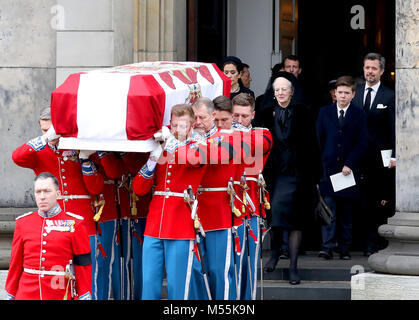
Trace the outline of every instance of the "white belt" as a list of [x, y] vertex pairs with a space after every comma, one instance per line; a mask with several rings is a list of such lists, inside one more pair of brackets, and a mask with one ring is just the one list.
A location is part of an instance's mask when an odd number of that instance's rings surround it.
[[176, 197], [180, 197], [184, 198], [184, 193], [171, 192], [167, 191], [168, 192], [164, 191], [155, 191], [153, 195], [157, 195], [169, 197], [172, 196]]
[[198, 192], [202, 192], [202, 191], [206, 192], [217, 191], [226, 191], [229, 189], [226, 187], [220, 187], [208, 188], [204, 188], [200, 187], [199, 189], [198, 187]]
[[24, 268], [24, 272], [31, 274], [42, 275], [50, 275], [65, 276], [66, 274], [66, 272], [64, 271], [51, 271], [53, 270], [47, 271], [43, 271], [34, 269]]
[[58, 197], [58, 200], [67, 200], [65, 199], [69, 200], [84, 199], [89, 199], [90, 201], [91, 197], [88, 195], [62, 195]]
[[[253, 177], [246, 177], [246, 181], [251, 181], [258, 182], [258, 179]], [[236, 185], [240, 185], [242, 183], [239, 181], [234, 181], [235, 186]]]
[[115, 184], [115, 181], [113, 180], [106, 180], [105, 179], [104, 184]]

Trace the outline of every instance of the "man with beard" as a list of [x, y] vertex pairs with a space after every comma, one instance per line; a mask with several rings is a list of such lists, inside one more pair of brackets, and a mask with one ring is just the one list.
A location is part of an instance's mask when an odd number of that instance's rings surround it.
[[[381, 82], [381, 76], [383, 75], [385, 66], [385, 59], [379, 53], [370, 53], [365, 56], [363, 69], [366, 83], [357, 86], [356, 93], [353, 103], [364, 110], [367, 117], [368, 137], [368, 148], [365, 156], [361, 164], [361, 200], [364, 212], [363, 216], [366, 220], [366, 235], [364, 253], [367, 256], [385, 247], [386, 241], [378, 235], [378, 227], [386, 222], [386, 219], [394, 213], [395, 197], [395, 169], [396, 164], [395, 151], [395, 95], [394, 91], [384, 86]], [[384, 167], [381, 153], [384, 149], [391, 153], [391, 159], [388, 167]]]

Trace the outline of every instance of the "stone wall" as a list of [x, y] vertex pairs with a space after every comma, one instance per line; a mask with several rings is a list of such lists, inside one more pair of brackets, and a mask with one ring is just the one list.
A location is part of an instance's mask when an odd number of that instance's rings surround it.
[[55, 69], [56, 57], [56, 32], [51, 26], [51, 9], [57, 2], [53, 0], [40, 0], [36, 1], [18, 0], [2, 0], [0, 10], [0, 122], [0, 181], [2, 181], [2, 187], [0, 191], [0, 207], [24, 207], [33, 206], [34, 201], [31, 189], [33, 176], [30, 170], [17, 167], [12, 161], [11, 156], [12, 151], [28, 139], [39, 134], [39, 128], [37, 124], [37, 117], [42, 107], [49, 105], [51, 91], [55, 88], [56, 73]]
[[57, 0], [58, 11], [63, 13], [63, 23], [58, 25], [57, 36], [57, 59], [56, 63], [57, 71], [57, 87], [65, 80], [69, 74], [84, 71], [132, 63], [133, 59], [134, 1], [102, 0]]
[[2, 57], [0, 61], [0, 141], [0, 179], [3, 183], [0, 193], [0, 207], [34, 207], [34, 201], [32, 188], [33, 174], [32, 170], [20, 168], [13, 163], [11, 154], [15, 148], [41, 133], [37, 121], [40, 110], [50, 104], [51, 92], [66, 79], [69, 74], [82, 71], [133, 63], [134, 0], [121, 1], [117, 0], [40, 0], [35, 1], [19, 0], [2, 0], [0, 10], [0, 50]]

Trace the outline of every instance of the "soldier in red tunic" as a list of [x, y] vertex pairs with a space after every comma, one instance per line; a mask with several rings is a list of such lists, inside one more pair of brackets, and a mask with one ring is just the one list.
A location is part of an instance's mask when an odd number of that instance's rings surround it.
[[164, 270], [166, 270], [167, 287], [169, 299], [206, 299], [205, 292], [204, 279], [200, 274], [201, 267], [198, 260], [199, 254], [194, 255], [194, 250], [198, 244], [193, 239], [197, 239], [195, 227], [189, 200], [185, 195], [185, 191], [189, 186], [195, 195], [200, 182], [205, 172], [205, 151], [200, 149], [200, 143], [191, 140], [192, 126], [194, 115], [191, 107], [187, 105], [177, 105], [172, 108], [171, 119], [171, 131], [173, 135], [164, 142], [163, 149], [156, 141], [156, 148], [150, 153], [150, 158], [133, 180], [133, 189], [137, 195], [143, 195], [148, 193], [154, 184], [154, 193], [150, 204], [144, 236], [143, 257], [143, 285], [142, 298], [146, 300], [160, 299]]
[[84, 159], [80, 159], [74, 150], [58, 150], [57, 146], [59, 141], [59, 136], [55, 134], [51, 121], [50, 108], [47, 108], [42, 111], [41, 116], [39, 121], [43, 135], [35, 138], [31, 140], [19, 147], [13, 152], [12, 157], [13, 161], [19, 166], [26, 168], [32, 169], [36, 175], [42, 172], [49, 172], [56, 176], [59, 181], [59, 189], [62, 196], [57, 200], [63, 211], [80, 212], [85, 219], [86, 227], [89, 235], [95, 235], [95, 227], [93, 219], [94, 213], [91, 198], [91, 194], [98, 194], [102, 191], [103, 185], [103, 176], [98, 173], [94, 165], [88, 158]]
[[263, 236], [262, 231], [265, 227], [265, 205], [269, 209], [269, 205], [267, 201], [267, 194], [264, 188], [264, 180], [262, 174], [263, 169], [272, 147], [272, 136], [268, 129], [264, 128], [253, 128], [251, 123], [255, 114], [255, 102], [253, 97], [245, 93], [241, 93], [233, 98], [232, 102], [233, 108], [233, 126], [242, 132], [243, 140], [243, 144], [250, 146], [250, 157], [248, 157], [242, 162], [243, 168], [245, 174], [240, 181], [235, 182], [242, 187], [243, 202], [246, 197], [245, 231], [248, 244], [242, 249], [249, 249], [249, 254], [243, 251], [242, 260], [245, 256], [249, 257], [248, 261], [244, 260], [242, 278], [241, 282], [242, 286], [241, 294], [243, 299], [251, 299], [255, 300], [256, 296], [257, 271], [260, 258], [261, 248]]
[[6, 285], [7, 297], [12, 300], [61, 300], [70, 299], [91, 300], [91, 261], [89, 239], [82, 216], [72, 213], [63, 211], [57, 203], [57, 199], [61, 193], [59, 189], [58, 180], [51, 173], [42, 173], [35, 178], [34, 188], [36, 203], [38, 207], [38, 211], [25, 214], [17, 218], [12, 245], [10, 265]]
[[12, 157], [13, 161], [19, 166], [32, 169], [36, 175], [42, 172], [50, 172], [59, 180], [59, 189], [61, 194], [58, 200], [58, 203], [64, 212], [76, 212], [84, 218], [83, 222], [86, 226], [86, 229], [91, 241], [92, 260], [96, 259], [96, 252], [95, 237], [96, 231], [95, 224], [93, 219], [94, 215], [92, 195], [96, 195], [102, 192], [104, 179], [86, 153], [82, 151], [79, 156], [74, 150], [58, 150], [57, 146], [59, 141], [60, 136], [56, 135], [51, 120], [50, 108], [45, 108], [41, 113], [39, 122], [43, 135], [33, 139], [19, 147], [13, 152]]
[[[199, 204], [198, 211], [206, 236], [204, 240], [206, 261], [208, 265], [209, 280], [212, 296], [217, 300], [228, 300], [239, 298], [239, 278], [240, 266], [236, 254], [240, 257], [241, 243], [238, 230], [242, 224], [241, 212], [235, 207], [237, 203], [235, 195], [234, 181], [241, 175], [237, 157], [241, 152], [240, 136], [231, 131], [231, 121], [222, 121], [224, 109], [221, 113], [221, 118], [214, 108], [214, 104], [209, 98], [200, 98], [194, 102], [193, 107], [196, 118], [194, 129], [206, 138], [209, 162], [207, 171], [201, 182], [198, 195]], [[220, 119], [217, 123], [222, 124], [224, 129], [220, 129], [215, 126], [214, 119]]]
[[[107, 176], [115, 181], [114, 186], [118, 201], [118, 223], [116, 231], [117, 235], [116, 245], [114, 249], [115, 257], [115, 261], [113, 267], [114, 273], [112, 277], [115, 286], [121, 286], [121, 278], [125, 278], [122, 285], [124, 293], [113, 295], [118, 299], [132, 299], [137, 300], [141, 299], [142, 291], [142, 251], [144, 231], [148, 209], [151, 198], [151, 192], [143, 196], [139, 196], [134, 193], [132, 189], [132, 180], [148, 159], [149, 154], [134, 152], [130, 153], [98, 152], [101, 164]], [[123, 265], [121, 273], [121, 264]]]

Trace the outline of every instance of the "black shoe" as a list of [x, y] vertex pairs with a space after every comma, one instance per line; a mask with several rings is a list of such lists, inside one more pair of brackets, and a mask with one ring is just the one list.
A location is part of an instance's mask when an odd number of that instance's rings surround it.
[[351, 254], [350, 256], [349, 252], [347, 252], [343, 251], [340, 255], [340, 259], [345, 260], [351, 260]]
[[296, 285], [300, 284], [300, 278], [297, 269], [289, 269], [289, 283], [292, 285]]
[[289, 254], [288, 250], [282, 250], [280, 255], [279, 258], [282, 259], [289, 259]]
[[328, 249], [323, 250], [319, 251], [319, 252], [318, 256], [326, 260], [334, 259], [333, 258], [333, 254], [332, 250]]
[[265, 267], [264, 268], [264, 272], [272, 272], [274, 271], [276, 266], [279, 259], [279, 257], [271, 257], [268, 261]]

